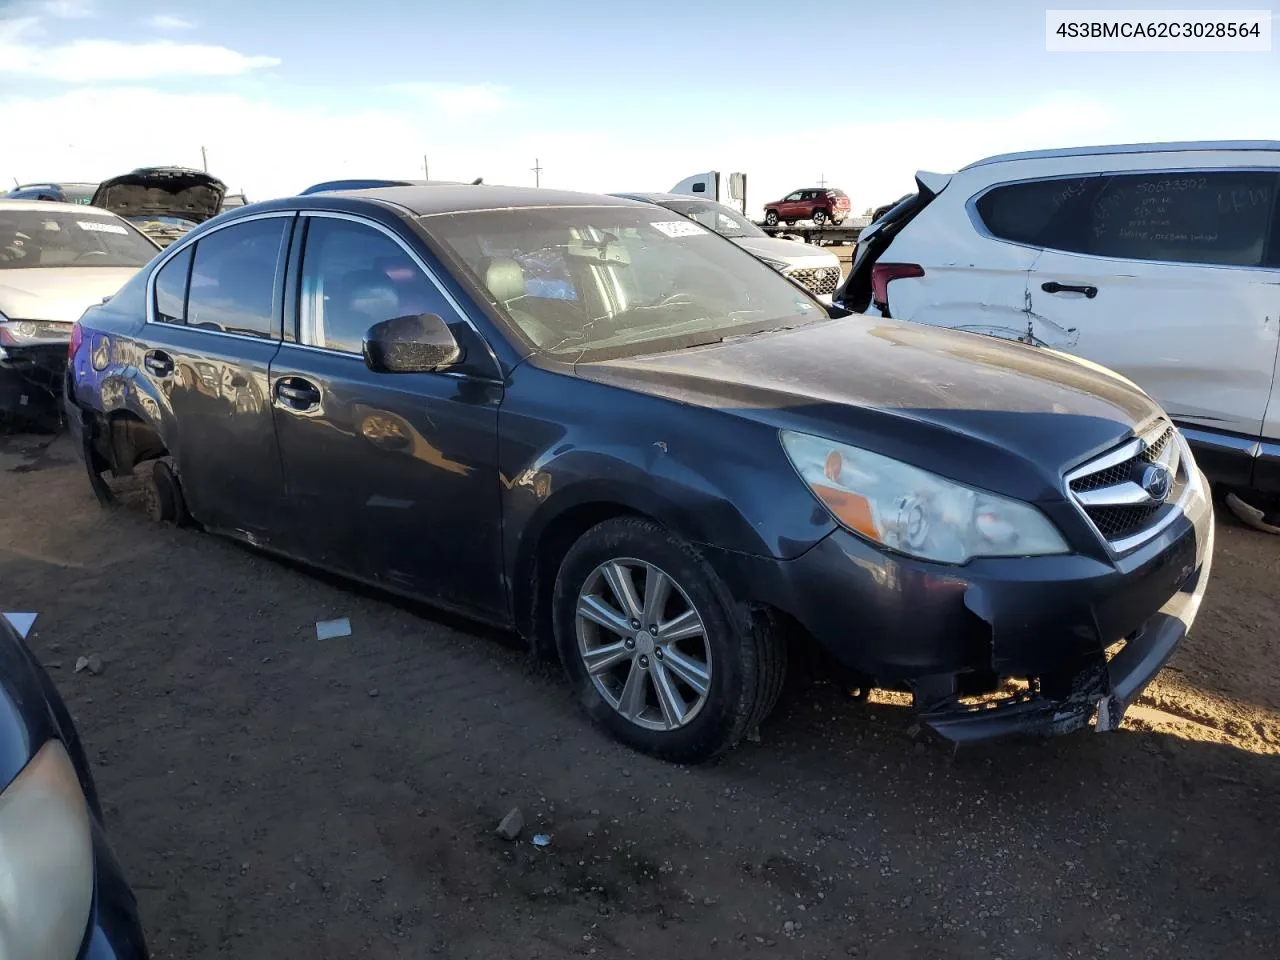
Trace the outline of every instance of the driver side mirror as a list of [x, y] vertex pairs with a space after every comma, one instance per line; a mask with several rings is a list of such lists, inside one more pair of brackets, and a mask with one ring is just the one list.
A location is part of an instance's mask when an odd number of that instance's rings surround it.
[[367, 367], [374, 372], [390, 373], [437, 372], [459, 364], [464, 356], [464, 352], [441, 317], [433, 314], [420, 314], [393, 318], [376, 324], [369, 329], [363, 341], [363, 353]]

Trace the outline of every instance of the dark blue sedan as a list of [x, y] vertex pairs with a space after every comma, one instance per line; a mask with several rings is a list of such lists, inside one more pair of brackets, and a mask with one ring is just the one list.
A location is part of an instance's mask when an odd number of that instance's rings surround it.
[[719, 755], [762, 721], [778, 697], [792, 637], [808, 633], [829, 650], [861, 690], [878, 683], [909, 689], [926, 725], [954, 741], [1115, 725], [1192, 625], [1210, 568], [1213, 512], [1192, 453], [1157, 404], [1125, 379], [1065, 356], [983, 337], [830, 310], [737, 245], [687, 218], [640, 201], [546, 190], [442, 184], [315, 194], [247, 206], [192, 230], [106, 303], [88, 310], [72, 336], [68, 410], [97, 492], [111, 499], [103, 474], [148, 470], [154, 517], [186, 523], [521, 632], [535, 646], [557, 651], [583, 704], [621, 741], [663, 757], [690, 762]]

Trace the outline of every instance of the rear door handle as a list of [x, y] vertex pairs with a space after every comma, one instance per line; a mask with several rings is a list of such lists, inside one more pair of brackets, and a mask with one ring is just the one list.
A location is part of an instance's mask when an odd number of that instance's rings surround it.
[[1088, 299], [1092, 299], [1096, 297], [1098, 293], [1098, 287], [1090, 285], [1074, 285], [1064, 284], [1054, 281], [1050, 281], [1042, 284], [1041, 289], [1045, 292], [1053, 294], [1055, 293], [1070, 292], [1081, 293]]
[[300, 377], [282, 377], [276, 384], [275, 389], [276, 398], [287, 408], [298, 411], [306, 411], [319, 406], [321, 399], [320, 389], [309, 381]]
[[174, 369], [174, 361], [169, 355], [162, 351], [154, 350], [144, 354], [144, 367], [151, 373], [158, 377], [166, 377], [172, 374]]

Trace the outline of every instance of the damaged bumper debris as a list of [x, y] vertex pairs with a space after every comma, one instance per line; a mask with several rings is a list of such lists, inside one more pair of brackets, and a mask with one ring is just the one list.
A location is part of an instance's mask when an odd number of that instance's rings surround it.
[[1175, 651], [1194, 623], [1210, 573], [1214, 535], [1211, 501], [1199, 494], [1184, 515], [1148, 543], [1120, 558], [1074, 554], [1032, 558], [976, 560], [962, 567], [946, 567], [882, 553], [852, 534], [838, 530], [796, 560], [760, 562], [720, 553], [714, 560], [727, 578], [789, 613], [842, 663], [875, 685], [909, 690], [921, 723], [947, 741], [963, 746], [1013, 735], [1061, 735], [1093, 726], [1098, 733], [1117, 729], [1126, 711]]
[[0, 348], [0, 420], [21, 420], [25, 422], [57, 422], [61, 409], [59, 398], [66, 365], [66, 344], [23, 346], [6, 345]]

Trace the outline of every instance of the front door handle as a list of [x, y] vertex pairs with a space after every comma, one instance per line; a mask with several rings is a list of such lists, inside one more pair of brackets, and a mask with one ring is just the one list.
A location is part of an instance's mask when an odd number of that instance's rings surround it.
[[144, 366], [149, 372], [158, 377], [166, 377], [172, 374], [174, 369], [174, 361], [167, 353], [157, 350], [146, 352], [144, 359]]
[[297, 411], [306, 411], [318, 407], [321, 400], [320, 390], [311, 382], [301, 377], [291, 376], [281, 378], [275, 385], [275, 397], [287, 408]]
[[1088, 299], [1092, 299], [1096, 297], [1098, 293], [1098, 287], [1090, 285], [1074, 285], [1064, 284], [1054, 281], [1050, 281], [1042, 284], [1041, 289], [1045, 292], [1053, 294], [1055, 293], [1070, 292], [1081, 293]]

